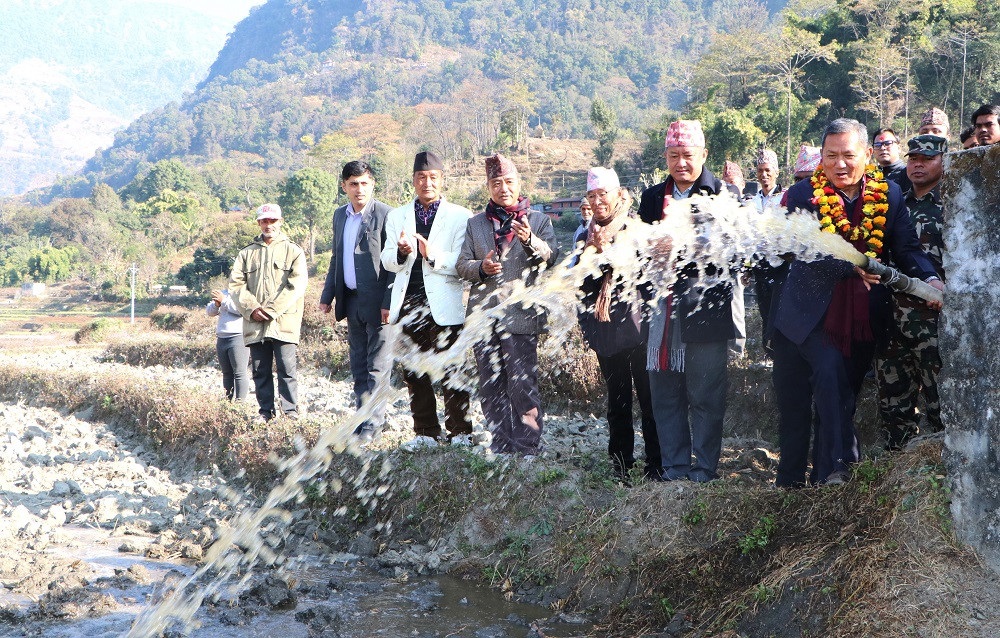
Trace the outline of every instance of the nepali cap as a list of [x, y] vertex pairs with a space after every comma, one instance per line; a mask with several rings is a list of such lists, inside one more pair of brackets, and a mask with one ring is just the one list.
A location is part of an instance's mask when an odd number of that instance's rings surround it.
[[939, 108], [933, 107], [923, 114], [920, 122], [920, 126], [932, 126], [930, 125], [944, 126], [950, 128], [949, 123], [949, 119], [946, 113]]
[[725, 181], [726, 179], [733, 180], [740, 180], [744, 179], [744, 175], [742, 169], [737, 163], [727, 160], [725, 160], [723, 168], [723, 177]]
[[587, 192], [599, 189], [610, 191], [620, 187], [619, 178], [614, 170], [603, 167], [594, 167], [588, 170], [587, 179]]
[[769, 164], [777, 170], [779, 168], [778, 159], [775, 151], [764, 148], [760, 148], [756, 156], [754, 162], [755, 167], [765, 164]]
[[671, 123], [668, 128], [665, 141], [665, 148], [678, 147], [705, 147], [705, 137], [699, 120], [678, 120]]
[[282, 213], [280, 205], [268, 203], [261, 206], [256, 209], [256, 220], [269, 219], [282, 219]]
[[933, 157], [947, 152], [947, 142], [946, 138], [940, 136], [928, 134], [914, 136], [907, 142], [908, 146], [908, 151], [907, 156], [912, 155], [921, 155], [929, 157]]
[[429, 171], [433, 170], [444, 171], [444, 165], [440, 158], [432, 151], [422, 151], [415, 155], [413, 167], [413, 173], [424, 171]]
[[519, 175], [516, 167], [510, 159], [501, 154], [497, 153], [492, 156], [485, 159], [485, 168], [488, 181], [500, 177], [511, 175]]
[[803, 144], [800, 148], [798, 155], [795, 161], [793, 173], [814, 172], [819, 165], [821, 157], [821, 148]]

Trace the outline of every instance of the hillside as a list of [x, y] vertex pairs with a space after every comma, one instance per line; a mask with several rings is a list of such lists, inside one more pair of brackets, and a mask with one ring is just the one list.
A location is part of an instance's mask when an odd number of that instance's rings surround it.
[[202, 78], [233, 25], [256, 0], [221, 0], [206, 6], [186, 0], [149, 0], [126, 2], [107, 0], [75, 0], [56, 2], [9, 0], [0, 4], [0, 33], [5, 45], [0, 51], [0, 195], [18, 193], [51, 183], [57, 175], [78, 170], [97, 149], [111, 145], [114, 132], [128, 124], [133, 118], [188, 91]]
[[[369, 154], [379, 144], [392, 147], [401, 137], [407, 147], [433, 146], [453, 159], [465, 159], [494, 148], [519, 147], [530, 130], [561, 138], [592, 136], [589, 109], [594, 96], [604, 99], [616, 113], [620, 128], [638, 133], [684, 103], [686, 75], [716, 30], [731, 27], [729, 0], [707, 2], [613, 0], [602, 4], [599, 21], [588, 3], [542, 0], [513, 3], [489, 0], [370, 2], [364, 12], [345, 0], [272, 0], [254, 10], [235, 28], [202, 85], [185, 99], [145, 115], [116, 137], [116, 144], [87, 163], [86, 181], [122, 186], [144, 165], [169, 156], [190, 156], [207, 162], [235, 151], [257, 155], [267, 166], [287, 170], [301, 164], [301, 154], [324, 135], [351, 126], [361, 114], [386, 114], [401, 125], [380, 132], [368, 145], [354, 137], [360, 150]], [[756, 5], [763, 20], [770, 19], [763, 5]]]

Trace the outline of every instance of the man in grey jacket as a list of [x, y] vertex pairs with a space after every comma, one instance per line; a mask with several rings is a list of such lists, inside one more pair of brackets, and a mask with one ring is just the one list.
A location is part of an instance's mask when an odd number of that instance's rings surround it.
[[229, 292], [243, 318], [243, 332], [245, 343], [250, 349], [253, 376], [261, 418], [270, 421], [276, 414], [272, 368], [276, 363], [278, 389], [282, 413], [293, 419], [298, 417], [297, 392], [297, 345], [299, 341], [308, 275], [304, 251], [281, 232], [282, 212], [277, 204], [265, 204], [257, 209], [256, 217], [261, 233], [252, 243], [241, 250], [236, 259], [229, 282]]
[[[357, 408], [361, 409], [365, 396], [374, 394], [377, 380], [388, 368], [387, 354], [384, 350], [385, 334], [384, 327], [389, 317], [390, 288], [394, 275], [382, 267], [380, 255], [385, 238], [385, 219], [391, 207], [374, 199], [375, 178], [372, 168], [366, 161], [351, 161], [343, 167], [341, 185], [348, 197], [348, 203], [336, 210], [333, 216], [333, 235], [331, 261], [319, 305], [321, 312], [330, 313], [333, 309], [336, 322], [347, 319], [349, 356]], [[359, 425], [354, 433], [364, 441], [370, 441], [381, 430], [385, 416], [385, 402], [372, 406], [370, 419]]]
[[[485, 210], [469, 219], [462, 248], [456, 267], [460, 276], [473, 283], [468, 307], [470, 313], [478, 307], [493, 308], [508, 298], [515, 282], [522, 281], [528, 286], [535, 285], [542, 270], [554, 264], [558, 256], [553, 226], [547, 214], [531, 210], [528, 198], [521, 195], [519, 175], [513, 162], [498, 153], [485, 161], [490, 200]], [[534, 454], [539, 451], [543, 419], [537, 380], [537, 341], [547, 318], [539, 308], [511, 302], [504, 310], [502, 318], [493, 322], [486, 337], [474, 346], [480, 381], [480, 399], [487, 424], [493, 435], [492, 448], [494, 452]]]

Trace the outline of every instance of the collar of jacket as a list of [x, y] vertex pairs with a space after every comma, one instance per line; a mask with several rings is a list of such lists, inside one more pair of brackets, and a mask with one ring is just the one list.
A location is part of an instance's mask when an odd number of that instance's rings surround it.
[[[705, 195], [715, 195], [719, 193], [721, 189], [721, 183], [708, 169], [703, 167], [701, 174], [692, 186], [691, 195], [698, 193]], [[669, 175], [665, 183], [666, 192], [672, 195], [674, 186], [674, 181], [672, 176]]]

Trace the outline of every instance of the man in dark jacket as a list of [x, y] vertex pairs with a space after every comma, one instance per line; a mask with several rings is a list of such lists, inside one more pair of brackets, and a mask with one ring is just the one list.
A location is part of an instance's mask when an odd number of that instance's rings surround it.
[[[721, 452], [722, 428], [726, 405], [728, 341], [736, 336], [732, 306], [733, 290], [731, 282], [724, 281], [705, 290], [697, 286], [699, 275], [713, 276], [716, 266], [690, 263], [683, 265], [670, 291], [652, 291], [656, 307], [650, 319], [647, 363], [654, 416], [660, 445], [662, 464], [661, 478], [667, 480], [688, 479], [704, 483], [717, 478], [717, 467]], [[670, 202], [697, 195], [716, 196], [723, 190], [724, 184], [703, 167], [708, 155], [700, 122], [681, 120], [672, 123], [667, 133], [665, 154], [670, 175], [666, 181], [646, 189], [641, 196], [639, 215], [644, 222], [657, 223], [671, 214]]]
[[[391, 208], [373, 198], [375, 180], [371, 166], [365, 161], [351, 161], [343, 167], [341, 184], [348, 197], [348, 203], [336, 210], [333, 217], [333, 236], [331, 260], [319, 306], [321, 312], [330, 313], [333, 309], [336, 322], [347, 318], [349, 355], [357, 408], [361, 408], [364, 398], [374, 392], [378, 378], [388, 371], [387, 353], [383, 353], [384, 329], [388, 317], [389, 293], [393, 275], [381, 267], [380, 254], [385, 238], [385, 219]], [[370, 440], [383, 425], [385, 405], [373, 406], [371, 417], [354, 431], [364, 440]]]
[[899, 185], [902, 192], [906, 192], [911, 186], [909, 179], [906, 174], [906, 162], [901, 159], [902, 150], [900, 139], [892, 128], [884, 128], [877, 131], [872, 138], [872, 143], [874, 151], [874, 156], [886, 179]]
[[[848, 480], [851, 465], [859, 460], [857, 436], [853, 421], [858, 391], [871, 365], [877, 342], [885, 339], [891, 318], [888, 291], [877, 279], [843, 260], [832, 258], [812, 262], [792, 261], [782, 281], [776, 283], [771, 341], [774, 361], [773, 378], [780, 412], [779, 435], [781, 450], [776, 483], [784, 487], [804, 486], [814, 408], [817, 415], [811, 479], [812, 484], [839, 484]], [[795, 184], [788, 190], [787, 205], [788, 211], [804, 210], [816, 212], [821, 227], [832, 225], [861, 251], [885, 261], [889, 259], [903, 272], [943, 289], [933, 267], [921, 249], [897, 184], [879, 178], [871, 160], [866, 127], [855, 120], [839, 119], [829, 123], [823, 137], [821, 164], [812, 177]]]

